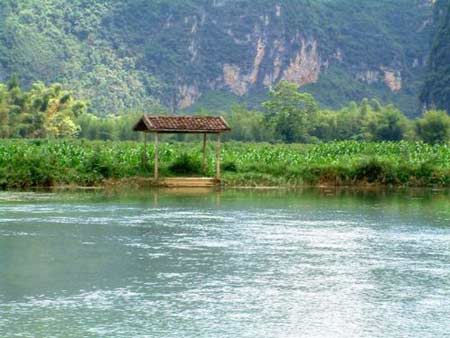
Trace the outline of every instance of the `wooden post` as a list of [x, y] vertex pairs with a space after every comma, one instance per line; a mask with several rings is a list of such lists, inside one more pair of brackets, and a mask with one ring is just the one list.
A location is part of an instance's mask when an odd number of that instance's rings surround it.
[[202, 171], [204, 175], [206, 172], [206, 151], [207, 135], [208, 134], [204, 133], [203, 138], [203, 149], [202, 166]]
[[144, 132], [144, 148], [142, 162], [143, 160], [143, 167], [145, 171], [147, 168], [147, 138], [147, 134], [148, 133]]
[[158, 180], [158, 144], [158, 134], [156, 131], [155, 135], [155, 139], [154, 160], [154, 179], [157, 180]]
[[219, 180], [220, 180], [221, 176], [220, 164], [221, 150], [221, 136], [219, 132], [217, 137], [216, 154], [216, 179]]

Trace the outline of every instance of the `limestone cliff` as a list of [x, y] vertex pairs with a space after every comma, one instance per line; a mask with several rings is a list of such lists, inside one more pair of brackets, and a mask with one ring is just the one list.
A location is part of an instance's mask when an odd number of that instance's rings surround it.
[[[327, 96], [326, 87], [335, 96], [337, 91], [342, 93], [342, 101], [350, 99], [358, 100], [366, 96], [382, 96], [393, 102], [405, 100], [408, 95], [411, 97], [410, 104], [404, 107], [409, 113], [416, 114], [418, 88], [415, 86], [423, 71], [428, 51], [425, 41], [429, 38], [430, 15], [433, 5], [428, 1], [418, 1], [413, 3], [415, 14], [410, 11], [398, 14], [408, 25], [391, 35], [386, 33], [389, 29], [395, 32], [398, 18], [386, 18], [374, 27], [336, 26], [334, 22], [326, 20], [327, 13], [313, 12], [319, 8], [310, 8], [305, 5], [305, 11], [313, 16], [317, 15], [326, 21], [318, 22], [322, 29], [308, 27], [308, 18], [297, 19], [293, 25], [290, 21], [294, 15], [285, 1], [269, 2], [273, 5], [250, 9], [247, 7], [236, 16], [232, 15], [237, 11], [229, 6], [242, 2], [223, 1], [211, 9], [203, 8], [202, 15], [195, 19], [191, 30], [189, 48], [191, 56], [188, 67], [204, 68], [205, 61], [214, 65], [219, 71], [211, 73], [201, 82], [189, 75], [184, 77], [184, 82], [178, 86], [176, 95], [179, 108], [184, 108], [193, 103], [211, 90], [229, 91], [238, 97], [246, 97], [256, 90], [267, 90], [281, 80], [287, 80], [298, 84], [306, 89], [310, 88], [319, 98]], [[204, 41], [206, 31], [214, 31], [216, 39]], [[196, 89], [194, 96], [192, 90], [187, 92], [186, 87], [192, 86], [192, 80]], [[410, 47], [406, 42], [413, 44], [415, 40], [423, 45]], [[355, 6], [361, 11], [367, 10], [366, 5]], [[402, 1], [396, 7], [405, 8], [406, 3]], [[332, 106], [340, 103], [338, 97], [336, 102], [328, 101]], [[217, 56], [209, 54], [211, 50], [217, 51]]]

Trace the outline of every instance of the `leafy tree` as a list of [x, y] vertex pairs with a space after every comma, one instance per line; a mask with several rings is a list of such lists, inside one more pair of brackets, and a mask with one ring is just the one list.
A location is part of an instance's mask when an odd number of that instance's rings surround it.
[[[254, 142], [264, 141], [303, 142], [323, 142], [335, 140], [396, 141], [404, 139], [415, 139], [414, 131], [418, 138], [430, 143], [441, 143], [450, 140], [450, 118], [445, 111], [429, 111], [420, 119], [414, 122], [409, 119], [393, 105], [382, 105], [378, 101], [365, 99], [358, 103], [352, 102], [339, 110], [320, 109], [314, 98], [309, 94], [300, 92], [297, 85], [282, 81], [271, 91], [269, 99], [264, 103], [265, 113], [255, 110], [250, 110], [241, 104], [232, 106], [229, 113], [225, 113], [232, 130], [224, 139]], [[77, 135], [82, 138], [108, 140], [137, 140], [141, 137], [131, 129], [142, 114], [141, 112], [100, 117], [87, 112], [88, 103], [74, 98], [71, 92], [66, 90], [59, 84], [46, 85], [42, 82], [35, 82], [29, 90], [23, 90], [17, 79], [13, 78], [5, 84], [0, 84], [0, 137], [51, 138], [72, 137]], [[154, 114], [166, 114], [164, 109], [152, 107]], [[213, 115], [210, 111], [203, 109], [196, 113], [200, 115]], [[185, 138], [172, 137], [171, 140], [184, 140]]]
[[55, 84], [48, 86], [41, 82], [34, 83], [29, 91], [23, 91], [16, 77], [14, 77], [5, 85], [0, 84], [0, 137], [26, 137], [31, 138], [54, 137], [52, 138], [74, 136], [78, 132], [79, 128], [75, 121], [77, 117], [87, 111], [87, 104], [83, 101], [75, 99], [70, 92], [63, 89], [61, 85]]
[[433, 144], [447, 142], [450, 138], [450, 116], [444, 111], [436, 111], [432, 110], [425, 113], [423, 117], [416, 122], [416, 131], [418, 136], [425, 142]]
[[311, 127], [309, 134], [319, 140], [326, 141], [330, 141], [334, 140], [339, 139], [338, 120], [339, 122], [339, 113], [331, 110], [320, 110], [316, 113], [316, 117], [314, 123]]
[[7, 88], [5, 85], [0, 84], [0, 138], [5, 138], [9, 137], [9, 110], [10, 112], [9, 94]]
[[18, 75], [17, 74], [13, 74], [10, 78], [7, 83], [7, 87], [9, 91], [10, 91], [16, 88], [20, 88], [20, 80]]
[[276, 135], [280, 137], [283, 141], [288, 143], [305, 141], [309, 139], [308, 128], [318, 107], [316, 102], [311, 94], [299, 92], [299, 87], [297, 84], [281, 81], [270, 93], [270, 97], [268, 101], [264, 102], [263, 105], [267, 111], [273, 123]]
[[243, 141], [254, 141], [256, 142], [268, 140], [270, 137], [270, 132], [266, 123], [264, 114], [261, 112], [247, 110], [243, 105], [233, 105], [229, 114], [227, 114], [227, 121], [232, 127], [231, 132], [226, 134], [226, 139], [231, 139]]
[[337, 139], [342, 140], [359, 140], [368, 138], [367, 134], [364, 134], [366, 124], [370, 121], [371, 117], [366, 111], [365, 113], [364, 105], [359, 105], [355, 102], [351, 102], [349, 105], [343, 108], [338, 112], [337, 123]]
[[373, 140], [378, 141], [399, 141], [403, 139], [407, 130], [408, 126], [408, 119], [404, 115], [404, 114], [394, 107], [395, 106], [390, 105], [385, 107], [380, 107], [380, 111], [375, 113], [375, 121], [372, 132]]

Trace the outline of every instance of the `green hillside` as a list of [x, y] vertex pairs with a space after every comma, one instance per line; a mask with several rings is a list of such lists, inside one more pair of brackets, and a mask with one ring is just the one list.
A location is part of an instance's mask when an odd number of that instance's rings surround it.
[[450, 0], [441, 0], [436, 3], [434, 21], [434, 38], [430, 56], [429, 68], [422, 94], [423, 101], [429, 106], [450, 111], [450, 24]]
[[91, 110], [100, 115], [139, 110], [151, 110], [158, 102], [172, 110], [223, 107], [237, 101], [257, 105], [266, 94], [268, 89], [283, 78], [301, 85], [303, 89], [312, 93], [326, 106], [337, 107], [351, 100], [360, 100], [365, 97], [376, 97], [386, 103], [393, 102], [410, 115], [416, 115], [421, 110], [418, 98], [429, 46], [432, 7], [427, 0], [322, 0], [318, 1], [304, 0], [122, 0], [0, 0], [0, 82], [17, 73], [26, 86], [39, 79], [47, 83], [59, 82], [91, 103]]

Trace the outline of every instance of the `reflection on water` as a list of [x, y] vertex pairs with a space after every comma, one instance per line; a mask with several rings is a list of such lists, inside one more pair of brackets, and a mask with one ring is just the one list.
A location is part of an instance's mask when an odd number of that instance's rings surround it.
[[136, 192], [24, 193], [0, 193], [0, 337], [7, 337], [298, 337], [448, 337], [450, 312], [450, 199], [449, 193], [417, 190], [403, 192], [332, 190], [283, 191], [278, 190], [209, 192], [152, 190]]

